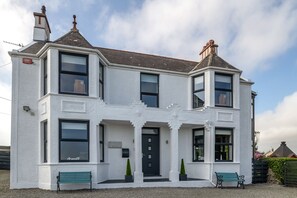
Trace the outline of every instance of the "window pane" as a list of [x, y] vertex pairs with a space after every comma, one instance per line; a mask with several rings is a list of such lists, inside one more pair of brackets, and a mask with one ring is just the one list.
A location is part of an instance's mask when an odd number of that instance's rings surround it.
[[88, 142], [77, 142], [65, 141], [61, 141], [60, 150], [60, 160], [63, 161], [88, 161]]
[[99, 96], [102, 100], [103, 98], [104, 95], [103, 94], [103, 85], [100, 81], [99, 84]]
[[203, 144], [204, 144], [204, 131], [202, 130], [195, 130], [194, 133], [194, 145]]
[[141, 82], [141, 92], [152, 93], [158, 93], [158, 85], [157, 83]]
[[99, 80], [102, 81], [103, 81], [104, 73], [104, 68], [102, 64], [100, 64], [99, 69], [100, 70], [99, 73]]
[[203, 91], [198, 91], [200, 92], [195, 92], [194, 95], [193, 107], [195, 108], [202, 107], [204, 106], [205, 98], [205, 92]]
[[75, 56], [63, 54], [61, 55], [62, 61], [61, 60], [62, 64], [61, 69], [63, 71], [74, 72], [87, 73], [87, 57]]
[[149, 107], [158, 107], [158, 103], [157, 99], [158, 100], [156, 95], [150, 95], [142, 94], [141, 98], [142, 102], [143, 102]]
[[232, 88], [232, 78], [231, 76], [217, 75], [219, 74], [215, 75], [215, 88], [218, 89], [226, 89], [231, 90]]
[[220, 91], [216, 90], [215, 93], [215, 101], [216, 105], [221, 106], [230, 106], [231, 108], [232, 104], [232, 92], [224, 91]]
[[88, 78], [87, 76], [74, 75], [70, 74], [61, 74], [60, 77], [60, 92], [72, 93], [83, 94], [87, 94], [87, 90]]
[[64, 139], [76, 139], [87, 140], [88, 138], [88, 136], [87, 123], [69, 123], [65, 122], [63, 123], [62, 124], [62, 133], [61, 138]]
[[216, 145], [215, 148], [215, 160], [220, 161], [220, 160], [225, 161], [231, 161], [233, 160], [232, 156], [233, 150], [233, 146], [231, 145]]
[[153, 75], [141, 74], [141, 92], [152, 93], [158, 93], [158, 77], [157, 75]]
[[194, 150], [193, 153], [194, 151], [194, 156], [193, 160], [196, 161], [200, 161], [204, 160], [204, 145], [197, 145], [199, 146], [194, 146]]
[[194, 91], [204, 89], [204, 82], [203, 81], [204, 77], [202, 76], [197, 76], [199, 77], [195, 77], [194, 80]]
[[156, 128], [143, 128], [142, 130], [142, 134], [158, 134], [159, 132], [160, 131]]

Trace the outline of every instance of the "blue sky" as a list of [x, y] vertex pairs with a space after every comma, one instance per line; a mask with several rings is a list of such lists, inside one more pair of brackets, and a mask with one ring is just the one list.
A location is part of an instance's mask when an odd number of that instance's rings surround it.
[[[40, 0], [11, 0], [0, 2], [0, 24], [5, 28], [0, 31], [0, 97], [11, 99], [11, 65], [1, 66], [11, 61], [6, 51], [19, 48], [1, 41], [7, 41], [18, 43], [29, 44], [32, 40], [34, 22], [32, 12], [39, 12], [42, 5], [47, 6], [47, 15], [52, 32], [50, 40], [55, 40], [70, 30], [72, 26], [73, 14], [77, 14], [78, 29], [92, 45], [104, 47], [128, 50], [200, 61], [199, 52], [209, 39], [214, 39], [219, 46], [219, 55], [227, 61], [243, 71], [242, 76], [255, 82], [252, 89], [258, 93], [256, 101], [257, 128], [260, 132], [259, 146], [261, 150], [267, 151], [271, 148], [277, 148], [281, 141], [287, 141], [287, 145], [297, 152], [297, 126], [293, 118], [297, 117], [297, 44], [297, 2], [293, 0], [273, 0], [269, 1], [263, 0], [253, 0], [242, 2], [235, 0], [226, 1], [214, 0], [205, 1], [199, 0], [152, 0], [148, 1], [138, 0], [129, 0], [125, 1], [117, 0], [77, 0], [73, 1], [67, 0], [54, 0], [50, 1]], [[9, 144], [9, 126], [10, 102], [0, 98], [0, 125], [4, 127], [0, 128], [0, 144]]]

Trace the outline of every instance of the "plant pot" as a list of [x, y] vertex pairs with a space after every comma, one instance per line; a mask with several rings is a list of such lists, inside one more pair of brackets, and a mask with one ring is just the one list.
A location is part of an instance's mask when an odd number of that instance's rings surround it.
[[133, 182], [133, 176], [131, 175], [125, 175], [125, 182]]
[[179, 180], [182, 181], [187, 181], [187, 174], [180, 174], [179, 176]]

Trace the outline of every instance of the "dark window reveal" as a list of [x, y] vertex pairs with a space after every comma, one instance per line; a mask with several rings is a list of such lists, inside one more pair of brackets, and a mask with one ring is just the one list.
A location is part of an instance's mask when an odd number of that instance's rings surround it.
[[100, 162], [104, 162], [104, 125], [99, 125], [99, 141], [100, 149], [99, 147], [100, 151]]
[[99, 96], [103, 101], [104, 99], [104, 66], [101, 62], [99, 65]]
[[48, 57], [44, 58], [44, 62], [43, 73], [43, 95], [46, 95], [48, 92], [48, 76], [47, 72], [48, 74], [47, 70], [48, 70], [47, 58]]
[[48, 160], [48, 128], [47, 121], [44, 121], [43, 124], [43, 139], [44, 147], [43, 145], [44, 149], [43, 147], [44, 151], [44, 157], [43, 155], [44, 160], [43, 160], [45, 164]]

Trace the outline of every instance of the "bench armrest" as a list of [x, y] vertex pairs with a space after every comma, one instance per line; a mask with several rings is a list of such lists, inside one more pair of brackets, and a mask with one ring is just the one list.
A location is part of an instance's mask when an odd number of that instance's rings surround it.
[[244, 181], [244, 177], [246, 177], [244, 175], [240, 175], [239, 178], [239, 179]]

